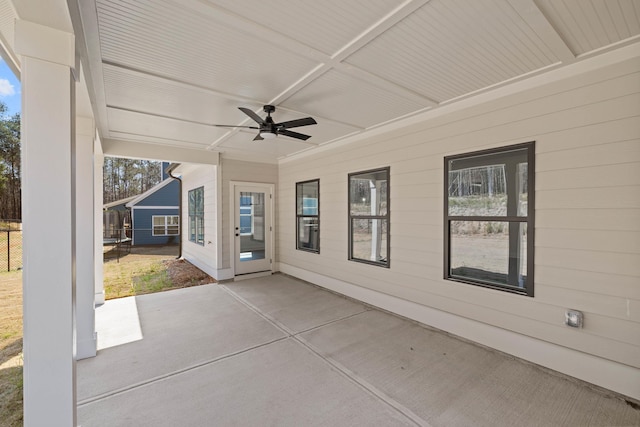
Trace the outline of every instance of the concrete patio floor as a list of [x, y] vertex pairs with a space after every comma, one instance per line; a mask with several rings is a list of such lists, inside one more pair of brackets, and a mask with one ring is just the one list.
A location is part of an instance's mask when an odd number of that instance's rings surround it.
[[108, 302], [96, 310], [100, 349], [97, 357], [77, 363], [78, 423], [83, 426], [306, 426], [310, 425], [353, 426], [431, 425], [436, 426], [585, 426], [640, 425], [640, 412], [618, 398], [497, 352], [491, 351], [342, 297], [282, 274], [232, 283], [207, 285]]

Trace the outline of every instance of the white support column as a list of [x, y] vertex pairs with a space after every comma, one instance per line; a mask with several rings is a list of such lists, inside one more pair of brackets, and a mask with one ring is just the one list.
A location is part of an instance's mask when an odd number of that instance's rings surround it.
[[72, 172], [74, 151], [75, 82], [72, 74], [75, 58], [73, 34], [25, 21], [16, 21], [15, 50], [21, 57], [22, 109], [21, 131], [23, 172], [22, 190], [23, 206], [23, 250], [24, 386], [24, 425], [28, 427], [48, 425], [76, 426], [75, 354], [75, 300], [75, 222], [74, 189]]
[[95, 211], [94, 220], [94, 237], [95, 251], [94, 249], [95, 260], [94, 264], [95, 304], [97, 306], [104, 304], [105, 300], [103, 277], [103, 217], [102, 213], [103, 199], [103, 176], [104, 156], [100, 139], [96, 133], [94, 144], [94, 207]]
[[77, 332], [76, 347], [76, 356], [77, 360], [96, 356], [97, 346], [95, 327], [95, 286], [94, 282], [95, 270], [94, 263], [96, 259], [94, 254], [95, 248], [94, 217], [96, 213], [94, 206], [94, 148], [95, 130], [94, 119], [87, 117], [76, 117], [76, 151], [75, 155], [76, 215], [76, 325]]

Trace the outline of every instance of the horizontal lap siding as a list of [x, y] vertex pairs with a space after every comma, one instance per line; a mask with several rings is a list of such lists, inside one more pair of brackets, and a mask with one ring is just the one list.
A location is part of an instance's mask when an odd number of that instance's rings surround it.
[[[276, 184], [276, 198], [278, 191], [278, 169], [277, 165], [271, 164], [250, 162], [228, 159], [222, 159], [222, 234], [222, 268], [229, 268], [231, 264], [230, 241], [230, 229], [231, 225], [230, 210], [233, 198], [230, 194], [230, 181]], [[277, 247], [274, 256], [274, 261], [277, 262], [278, 256]], [[275, 212], [274, 224], [277, 224], [277, 220], [278, 212]], [[262, 143], [269, 143], [265, 141]]]
[[[217, 206], [217, 193], [216, 166], [201, 166], [192, 168], [183, 174], [182, 180], [183, 189], [182, 196], [183, 216], [181, 221], [183, 245], [182, 252], [184, 258], [212, 276], [217, 276], [215, 271], [218, 267], [217, 263], [218, 251], [216, 243], [218, 237], [216, 212]], [[188, 192], [192, 190], [204, 186], [204, 246], [189, 240]]]
[[[133, 245], [153, 245], [176, 244], [178, 243], [178, 236], [154, 236], [152, 231], [153, 227], [152, 216], [168, 216], [179, 215], [179, 209], [173, 208], [165, 209], [167, 208], [138, 209], [134, 207], [132, 211], [133, 221]], [[175, 202], [177, 206], [177, 200]]]
[[179, 183], [177, 180], [171, 179], [171, 181], [136, 204], [135, 206], [178, 206], [179, 202]]
[[[281, 262], [468, 318], [632, 366], [640, 367], [640, 61], [632, 60], [437, 118], [386, 134], [326, 150], [311, 156], [281, 163], [279, 171], [279, 250]], [[443, 280], [443, 156], [524, 142], [536, 140], [536, 195], [535, 298], [531, 298]], [[389, 269], [347, 261], [347, 173], [390, 165], [391, 248]], [[321, 254], [295, 251], [295, 182], [320, 177]], [[566, 308], [578, 309], [585, 313], [585, 327], [579, 331], [562, 325]]]

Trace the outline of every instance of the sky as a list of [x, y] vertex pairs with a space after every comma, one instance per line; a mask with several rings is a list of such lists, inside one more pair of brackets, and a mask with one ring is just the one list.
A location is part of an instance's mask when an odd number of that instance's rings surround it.
[[11, 115], [21, 112], [21, 87], [20, 83], [16, 78], [13, 73], [4, 60], [0, 58], [0, 101], [4, 103], [8, 106], [8, 114]]

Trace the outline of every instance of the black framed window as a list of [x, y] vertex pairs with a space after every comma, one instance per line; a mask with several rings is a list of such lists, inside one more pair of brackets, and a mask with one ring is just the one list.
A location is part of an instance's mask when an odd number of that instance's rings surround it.
[[188, 202], [189, 224], [189, 241], [202, 245], [204, 245], [204, 186], [188, 191]]
[[445, 157], [444, 246], [444, 278], [467, 283], [533, 296], [535, 177], [535, 143], [531, 142], [502, 148]]
[[389, 192], [390, 167], [348, 174], [349, 214], [349, 260], [367, 263], [380, 266], [389, 267], [390, 243], [389, 235], [390, 223]]
[[296, 227], [297, 249], [312, 252], [319, 253], [320, 247], [319, 187], [319, 179], [296, 183]]

